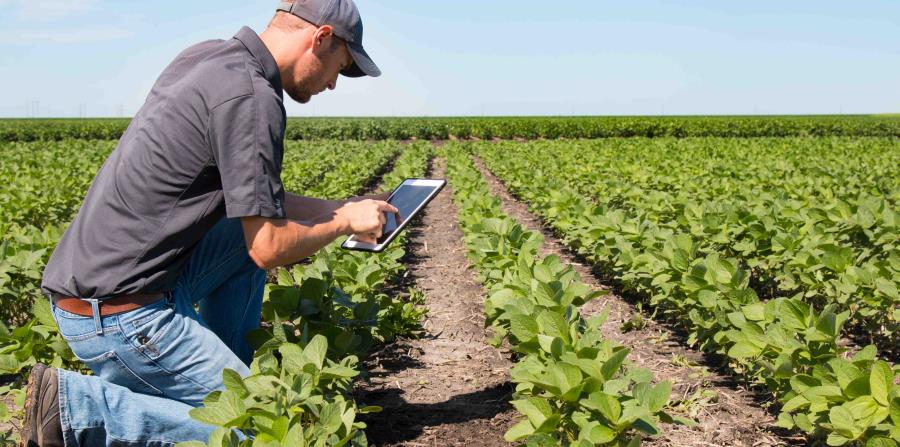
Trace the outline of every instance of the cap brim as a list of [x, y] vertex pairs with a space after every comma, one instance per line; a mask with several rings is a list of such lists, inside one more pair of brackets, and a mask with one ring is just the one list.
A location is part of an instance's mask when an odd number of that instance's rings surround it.
[[357, 77], [368, 76], [377, 77], [381, 75], [381, 71], [373, 61], [361, 45], [348, 42], [347, 46], [353, 60], [353, 64], [345, 70], [341, 71], [341, 74], [348, 77]]

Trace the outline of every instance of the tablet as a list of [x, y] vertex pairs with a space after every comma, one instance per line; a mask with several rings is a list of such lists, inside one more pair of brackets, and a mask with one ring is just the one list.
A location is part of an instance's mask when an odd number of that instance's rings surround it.
[[340, 247], [347, 249], [374, 252], [382, 252], [386, 247], [400, 232], [438, 193], [446, 185], [446, 180], [440, 179], [406, 179], [392, 193], [386, 201], [399, 210], [401, 222], [397, 222], [397, 216], [393, 213], [385, 213], [386, 223], [382, 229], [382, 236], [378, 238], [376, 244], [365, 242], [357, 241], [354, 235], [350, 236]]

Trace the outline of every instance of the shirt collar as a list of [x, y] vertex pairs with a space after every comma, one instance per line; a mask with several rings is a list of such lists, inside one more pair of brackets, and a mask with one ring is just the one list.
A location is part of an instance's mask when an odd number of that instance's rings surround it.
[[248, 50], [253, 57], [261, 64], [265, 76], [280, 94], [282, 87], [280, 73], [276, 62], [271, 53], [256, 33], [251, 28], [244, 26], [235, 34], [234, 38], [240, 41]]

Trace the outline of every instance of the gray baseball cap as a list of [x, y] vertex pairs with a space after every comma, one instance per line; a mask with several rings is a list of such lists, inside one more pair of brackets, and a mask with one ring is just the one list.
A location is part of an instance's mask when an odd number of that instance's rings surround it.
[[354, 3], [350, 0], [294, 0], [293, 2], [285, 1], [278, 6], [277, 10], [291, 13], [317, 26], [330, 25], [333, 29], [334, 34], [346, 41], [354, 63], [340, 73], [345, 76], [352, 77], [370, 76], [377, 77], [382, 73], [362, 46], [363, 26], [359, 13]]

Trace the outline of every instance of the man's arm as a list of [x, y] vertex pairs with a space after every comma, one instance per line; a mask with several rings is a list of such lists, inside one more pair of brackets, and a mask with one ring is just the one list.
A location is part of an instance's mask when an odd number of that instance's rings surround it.
[[381, 230], [386, 221], [384, 213], [388, 212], [397, 213], [397, 209], [386, 202], [375, 200], [361, 200], [357, 202], [348, 203], [332, 211], [308, 220], [275, 219], [256, 216], [241, 218], [246, 243], [249, 255], [260, 268], [269, 269], [279, 266], [294, 263], [311, 255], [341, 235], [353, 234], [362, 241], [373, 243], [381, 234]]
[[311, 221], [323, 216], [331, 214], [348, 203], [354, 202], [358, 202], [369, 199], [380, 201], [386, 201], [390, 193], [354, 197], [343, 200], [328, 200], [301, 196], [286, 191], [285, 196], [285, 213], [288, 219], [299, 221]]

